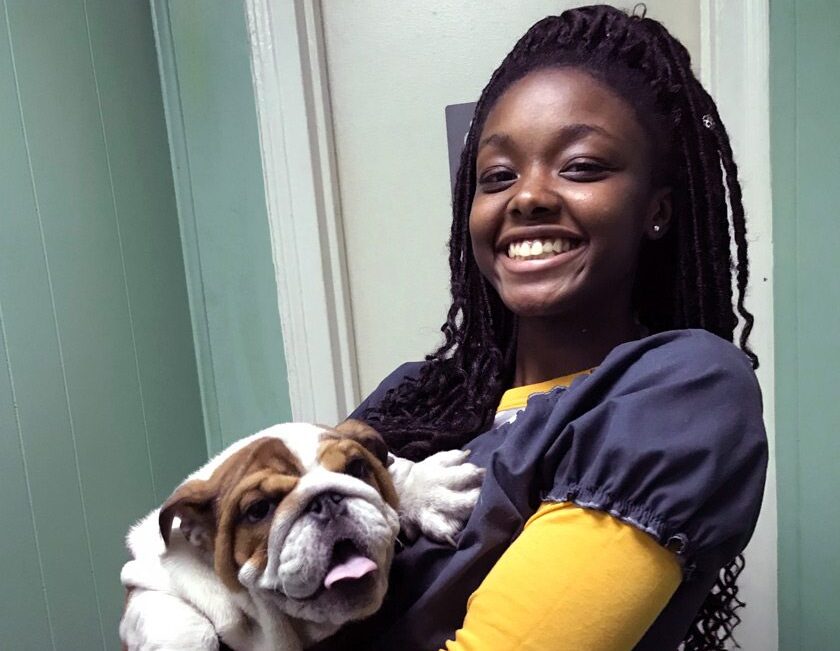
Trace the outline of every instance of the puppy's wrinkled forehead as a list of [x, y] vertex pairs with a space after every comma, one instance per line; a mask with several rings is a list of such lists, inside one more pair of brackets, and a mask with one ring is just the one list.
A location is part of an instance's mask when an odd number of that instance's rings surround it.
[[349, 418], [334, 428], [328, 428], [321, 434], [318, 459], [321, 464], [329, 467], [337, 463], [341, 455], [355, 448], [349, 441], [354, 442], [369, 452], [382, 466], [387, 466], [387, 448], [380, 434], [364, 422]]
[[207, 479], [221, 492], [237, 484], [244, 478], [255, 473], [263, 474], [267, 471], [289, 476], [299, 477], [309, 471], [319, 467], [335, 472], [343, 472], [348, 461], [363, 449], [374, 458], [365, 457], [387, 467], [387, 449], [381, 437], [373, 428], [359, 421], [348, 420], [333, 428], [300, 424], [285, 424], [272, 427], [251, 438], [222, 462]]
[[[387, 467], [388, 449], [378, 432], [361, 421], [347, 420], [335, 427], [284, 424], [270, 428], [257, 435], [225, 459], [213, 472], [208, 480], [220, 501], [234, 492], [238, 492], [247, 484], [250, 488], [276, 494], [293, 490], [299, 478], [311, 471], [319, 468], [332, 472], [354, 474], [361, 460], [376, 476]], [[385, 488], [375, 481], [367, 481], [381, 490]]]
[[304, 469], [299, 459], [280, 438], [266, 437], [256, 439], [231, 455], [214, 471], [208, 481], [216, 488], [220, 497], [231, 491], [244, 479], [258, 473], [266, 477], [276, 475], [284, 476], [292, 480], [285, 488], [289, 491], [293, 486], [294, 480], [304, 474]]

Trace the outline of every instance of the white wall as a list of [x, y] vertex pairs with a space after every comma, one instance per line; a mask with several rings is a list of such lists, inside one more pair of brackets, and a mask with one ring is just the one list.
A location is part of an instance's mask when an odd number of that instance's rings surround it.
[[[410, 0], [323, 0], [322, 9], [352, 310], [361, 391], [364, 396], [389, 372], [403, 361], [420, 359], [440, 342], [439, 328], [449, 305], [447, 243], [451, 213], [444, 110], [445, 105], [476, 100], [491, 73], [518, 38], [537, 19], [583, 3], [553, 0], [503, 1], [430, 0], [420, 3]], [[765, 192], [767, 151], [738, 155], [748, 208], [753, 281], [748, 305], [758, 318], [753, 346], [764, 362], [759, 374], [766, 400], [766, 417], [772, 446], [772, 251], [769, 191]], [[737, 152], [748, 106], [739, 106], [740, 94], [720, 71], [754, 55], [747, 51], [732, 51], [733, 59], [701, 57], [701, 14], [735, 10], [740, 20], [729, 20], [730, 25], [750, 24], [745, 8], [761, 5], [763, 0], [743, 0], [733, 3], [711, 0], [647, 0], [648, 15], [664, 22], [691, 52], [697, 69], [703, 59], [709, 68], [703, 78], [720, 81], [721, 111], [730, 127]], [[777, 647], [775, 473], [771, 462], [764, 510], [748, 553], [748, 567], [742, 581], [742, 596], [749, 604], [738, 637], [746, 651], [774, 651]]]

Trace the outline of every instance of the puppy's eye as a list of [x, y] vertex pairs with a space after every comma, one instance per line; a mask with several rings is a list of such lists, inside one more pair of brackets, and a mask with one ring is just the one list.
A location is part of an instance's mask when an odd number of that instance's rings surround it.
[[253, 503], [244, 511], [244, 519], [251, 523], [256, 523], [261, 521], [274, 511], [275, 503], [267, 499], [262, 499]]
[[348, 462], [344, 470], [344, 474], [346, 474], [356, 478], [363, 479], [367, 477], [369, 470], [368, 465], [364, 459], [357, 457]]

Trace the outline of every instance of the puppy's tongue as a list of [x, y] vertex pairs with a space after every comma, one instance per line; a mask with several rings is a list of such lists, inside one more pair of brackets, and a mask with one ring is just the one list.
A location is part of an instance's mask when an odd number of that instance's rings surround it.
[[324, 586], [328, 589], [335, 583], [342, 580], [353, 579], [358, 579], [376, 570], [377, 566], [373, 561], [366, 557], [356, 554], [345, 560], [331, 569], [324, 579]]

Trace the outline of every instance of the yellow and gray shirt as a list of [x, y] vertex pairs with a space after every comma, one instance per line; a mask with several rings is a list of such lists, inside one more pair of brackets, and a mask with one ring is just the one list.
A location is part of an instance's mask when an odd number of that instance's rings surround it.
[[[615, 651], [632, 648], [664, 607], [680, 583], [681, 571], [676, 555], [656, 543], [653, 538], [630, 525], [599, 511], [580, 507], [570, 502], [544, 502], [524, 525], [523, 531], [503, 554], [478, 588], [468, 599], [465, 623], [446, 644], [447, 651], [481, 651], [510, 649]], [[533, 396], [547, 393], [554, 389], [567, 389], [574, 379], [588, 375], [590, 370], [544, 382], [515, 388], [505, 392], [497, 409], [494, 426], [512, 422]], [[549, 555], [557, 561], [545, 563]]]
[[[387, 601], [372, 619], [346, 629], [317, 649], [372, 649], [410, 651], [505, 651], [513, 649], [595, 651], [659, 651], [677, 648], [720, 571], [749, 541], [760, 509], [768, 454], [758, 386], [746, 355], [731, 344], [701, 329], [660, 333], [616, 347], [593, 373], [511, 390], [502, 398], [495, 425], [466, 444], [473, 462], [487, 469], [480, 498], [454, 549], [421, 538], [395, 555]], [[394, 372], [353, 415], [357, 417], [408, 376], [416, 376], [420, 364], [409, 364]]]

